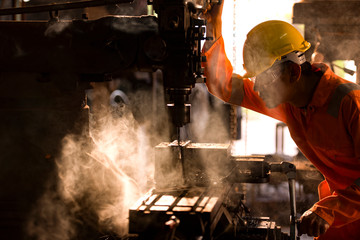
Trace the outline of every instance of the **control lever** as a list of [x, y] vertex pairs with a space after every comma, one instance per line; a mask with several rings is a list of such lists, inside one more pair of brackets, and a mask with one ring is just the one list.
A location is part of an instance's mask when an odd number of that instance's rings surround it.
[[174, 215], [170, 217], [170, 218], [165, 224], [169, 229], [170, 233], [168, 237], [169, 238], [165, 238], [168, 240], [172, 240], [176, 239], [175, 236], [176, 229], [179, 225], [180, 224], [180, 220], [175, 216]]
[[290, 240], [299, 240], [298, 233], [296, 216], [296, 212], [295, 185], [296, 171], [296, 167], [295, 165], [288, 162], [282, 162], [280, 163], [270, 163], [270, 171], [273, 172], [278, 172], [285, 173], [288, 179], [289, 184], [290, 204]]

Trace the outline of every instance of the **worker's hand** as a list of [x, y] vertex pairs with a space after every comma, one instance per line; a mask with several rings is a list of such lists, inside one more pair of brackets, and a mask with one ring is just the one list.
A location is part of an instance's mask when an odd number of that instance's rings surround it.
[[298, 228], [299, 232], [299, 235], [306, 234], [310, 236], [318, 237], [318, 236], [323, 234], [327, 231], [330, 226], [326, 221], [315, 213], [309, 210], [308, 210], [301, 216]]
[[210, 36], [214, 38], [213, 40], [219, 39], [217, 38], [221, 36], [222, 26], [222, 21], [221, 19], [224, 2], [224, 0], [220, 0], [222, 2], [209, 5], [208, 7], [203, 13], [206, 19], [207, 23], [207, 37], [211, 37]]
[[209, 5], [208, 7], [203, 13], [207, 22], [206, 25], [206, 37], [212, 38], [212, 40], [207, 40], [204, 45], [204, 49], [205, 51], [210, 48], [215, 41], [222, 35], [222, 21], [221, 19], [224, 1], [225, 0], [220, 0], [222, 1], [218, 4], [219, 3]]
[[224, 0], [222, 0], [218, 2], [220, 3], [210, 4], [209, 4], [207, 8], [203, 13], [203, 15], [204, 13], [208, 23], [214, 23], [220, 21], [221, 21], [222, 12], [224, 3]]

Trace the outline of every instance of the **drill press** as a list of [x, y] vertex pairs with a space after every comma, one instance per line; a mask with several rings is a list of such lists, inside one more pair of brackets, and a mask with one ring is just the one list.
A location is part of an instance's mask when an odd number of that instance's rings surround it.
[[177, 130], [173, 131], [176, 135], [177, 145], [179, 149], [179, 158], [183, 167], [182, 172], [185, 180], [184, 158], [181, 142], [180, 128], [190, 122], [190, 108], [189, 97], [196, 82], [205, 82], [204, 72], [201, 66], [201, 62], [205, 60], [201, 55], [201, 41], [205, 39], [205, 20], [199, 17], [209, 4], [215, 4], [219, 1], [204, 0], [200, 1], [158, 0], [153, 0], [152, 2], [154, 9], [158, 15], [159, 23], [159, 33], [165, 44], [167, 51], [164, 63], [162, 67], [164, 82], [164, 87], [167, 94], [167, 106], [173, 126]]

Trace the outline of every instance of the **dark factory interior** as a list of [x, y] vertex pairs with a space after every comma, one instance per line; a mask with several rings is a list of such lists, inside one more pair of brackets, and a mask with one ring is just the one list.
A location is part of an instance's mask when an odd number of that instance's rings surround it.
[[[219, 4], [219, 0], [53, 0], [0, 0], [0, 239], [13, 240], [174, 239], [301, 239], [297, 234], [297, 219], [318, 200], [317, 186], [324, 178], [300, 151], [295, 156], [283, 153], [285, 124], [279, 123], [271, 131], [276, 132], [276, 152], [233, 154], [234, 141], [244, 141], [245, 119], [242, 108], [221, 101], [207, 92], [202, 63], [207, 60], [202, 56], [202, 45], [206, 39], [206, 22], [201, 13], [212, 4]], [[334, 69], [356, 77], [356, 84], [360, 82], [356, 70], [359, 65], [360, 33], [360, 1], [309, 1], [293, 1], [291, 23], [303, 26], [305, 39], [311, 43], [311, 50], [306, 52], [308, 60], [317, 53]], [[337, 63], [340, 61], [354, 61], [355, 70]], [[259, 132], [257, 138], [264, 138]]]

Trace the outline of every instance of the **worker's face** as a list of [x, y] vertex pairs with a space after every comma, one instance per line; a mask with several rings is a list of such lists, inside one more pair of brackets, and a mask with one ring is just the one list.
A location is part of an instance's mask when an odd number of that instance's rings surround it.
[[287, 94], [288, 96], [289, 90], [287, 84], [287, 75], [285, 70], [286, 65], [283, 63], [274, 65], [270, 68], [256, 76], [255, 81], [254, 90], [258, 92], [260, 96], [265, 103], [268, 108], [272, 108], [276, 107], [280, 104], [286, 102]]

